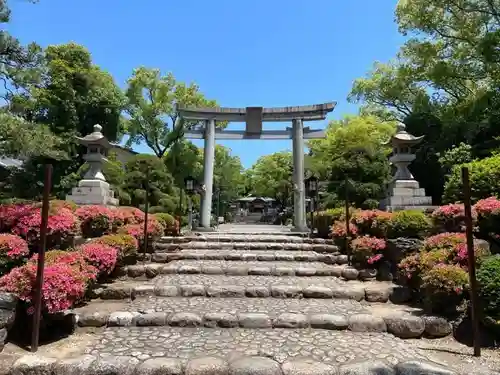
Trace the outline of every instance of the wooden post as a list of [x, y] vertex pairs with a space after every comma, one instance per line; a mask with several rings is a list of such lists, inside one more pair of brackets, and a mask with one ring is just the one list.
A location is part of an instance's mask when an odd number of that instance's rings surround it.
[[311, 227], [310, 232], [310, 237], [313, 238], [314, 234], [314, 215], [315, 201], [314, 197], [311, 197], [310, 215], [310, 219], [311, 223], [310, 222]]
[[52, 171], [53, 169], [51, 164], [45, 164], [44, 182], [43, 199], [41, 215], [40, 236], [40, 241], [38, 253], [37, 270], [35, 285], [34, 307], [33, 322], [33, 328], [31, 342], [31, 352], [35, 352], [38, 350], [39, 340], [39, 335], [41, 315], [42, 305], [44, 273], [45, 257], [46, 244], [48, 220], [49, 208], [49, 201], [52, 179]]
[[349, 180], [348, 182], [348, 177], [346, 174], [344, 184], [345, 182], [345, 217], [346, 233], [345, 246], [347, 254], [348, 260], [348, 265], [351, 265], [351, 256], [349, 240], [350, 234], [350, 215], [349, 210], [350, 206], [349, 201], [348, 186]]
[[145, 208], [145, 215], [144, 232], [144, 236], [143, 245], [144, 247], [143, 252], [144, 250], [143, 262], [146, 262], [147, 257], [148, 243], [148, 221], [149, 199], [149, 170], [146, 170], [145, 195], [146, 193]]
[[474, 248], [473, 231], [470, 184], [469, 173], [469, 169], [463, 166], [461, 170], [462, 176], [464, 203], [465, 217], [468, 260], [469, 281], [471, 297], [471, 312], [473, 336], [474, 356], [480, 357], [481, 351], [479, 329], [479, 314], [478, 297], [475, 260]]

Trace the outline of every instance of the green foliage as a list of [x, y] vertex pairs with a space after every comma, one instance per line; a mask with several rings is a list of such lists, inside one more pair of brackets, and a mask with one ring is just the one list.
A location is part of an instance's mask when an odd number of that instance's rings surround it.
[[389, 238], [405, 237], [416, 238], [420, 238], [427, 234], [431, 228], [431, 222], [427, 216], [422, 211], [414, 210], [405, 210], [396, 212], [393, 214], [389, 224], [388, 234]]
[[203, 154], [201, 149], [200, 149], [191, 142], [186, 140], [181, 140], [174, 143], [170, 149], [163, 158], [168, 170], [174, 178], [175, 182], [178, 187], [184, 187], [184, 181], [186, 177], [191, 177], [199, 181], [201, 181], [203, 170]]
[[468, 273], [462, 268], [455, 265], [448, 265], [440, 264], [427, 271], [422, 278], [422, 287], [424, 291], [424, 296], [427, 307], [433, 312], [446, 312], [454, 309], [463, 296], [463, 291], [468, 285]]
[[113, 234], [111, 235], [106, 235], [93, 240], [91, 242], [110, 246], [116, 248], [119, 252], [119, 256], [120, 260], [128, 258], [135, 258], [137, 255], [138, 247], [138, 243], [136, 239], [132, 236], [127, 234]]
[[500, 256], [496, 255], [485, 259], [481, 265], [480, 269], [478, 270], [477, 277], [480, 287], [479, 291], [480, 293], [480, 297], [484, 313], [496, 320], [500, 320], [500, 296], [499, 292], [500, 288]]
[[330, 235], [331, 227], [335, 221], [339, 220], [344, 214], [345, 210], [341, 208], [336, 208], [334, 209], [328, 209], [323, 211], [319, 211], [314, 214], [314, 225], [316, 229], [317, 227], [318, 232], [318, 236], [322, 238], [328, 238]]
[[495, 155], [481, 160], [476, 160], [463, 165], [458, 165], [454, 167], [445, 185], [443, 197], [443, 201], [448, 202], [452, 202], [461, 201], [463, 196], [462, 192], [461, 169], [462, 166], [467, 166], [470, 172], [471, 198], [473, 202], [482, 199], [487, 198], [493, 195], [500, 196], [500, 154]]
[[454, 147], [444, 152], [442, 156], [439, 157], [439, 162], [443, 168], [447, 173], [452, 170], [454, 166], [463, 164], [468, 163], [472, 161], [472, 146], [462, 142], [456, 147]]
[[172, 73], [163, 76], [158, 69], [151, 69], [143, 67], [134, 70], [128, 81], [126, 95], [128, 100], [126, 111], [131, 116], [127, 124], [127, 131], [129, 135], [128, 145], [135, 143], [145, 142], [159, 158], [163, 157], [170, 147], [182, 137], [185, 130], [194, 127], [197, 123], [186, 122], [179, 118], [175, 109], [175, 105], [190, 107], [216, 107], [216, 102], [212, 100], [207, 100], [201, 92], [196, 84], [192, 83], [188, 85], [176, 81]]
[[252, 186], [251, 193], [256, 196], [270, 197], [275, 199], [284, 205], [290, 204], [293, 194], [292, 174], [293, 174], [292, 153], [283, 151], [260, 157], [248, 172], [249, 184]]
[[[151, 207], [157, 207], [155, 211], [169, 212], [172, 213], [176, 206], [174, 202], [173, 208], [170, 202], [172, 199], [172, 194], [174, 193], [172, 176], [168, 172], [162, 160], [153, 155], [140, 154], [134, 156], [126, 163], [123, 190], [129, 194], [131, 198], [131, 204], [135, 207], [143, 207], [146, 200], [146, 181], [149, 185], [149, 203]], [[162, 206], [164, 203], [166, 207]]]
[[467, 1], [443, 0], [399, 1], [396, 11], [396, 19], [403, 34], [410, 36], [401, 48], [396, 58], [387, 64], [376, 64], [368, 76], [355, 81], [350, 97], [351, 101], [364, 101], [366, 105], [363, 111], [406, 121], [407, 131], [417, 135], [426, 135], [425, 141], [417, 153], [417, 159], [411, 164], [412, 172], [429, 194], [437, 201], [442, 197], [445, 169], [441, 168], [438, 157], [462, 142], [471, 145], [471, 159], [487, 156], [500, 146], [499, 130], [500, 94], [497, 89], [500, 78], [498, 47], [500, 36], [499, 3], [487, 0]]
[[345, 176], [349, 178], [348, 192], [350, 202], [354, 203], [356, 207], [371, 208], [385, 195], [384, 187], [390, 177], [390, 168], [387, 158], [390, 149], [383, 143], [388, 141], [390, 137], [394, 132], [394, 123], [384, 122], [373, 116], [351, 116], [339, 121], [333, 121], [328, 125], [325, 139], [309, 141], [310, 154], [307, 159], [311, 171], [325, 181], [329, 182], [327, 189], [329, 206], [338, 206], [341, 201], [345, 199]]

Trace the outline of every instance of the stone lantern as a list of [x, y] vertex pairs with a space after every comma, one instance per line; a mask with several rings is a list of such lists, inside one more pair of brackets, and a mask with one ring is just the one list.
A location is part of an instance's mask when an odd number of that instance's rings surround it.
[[67, 195], [66, 199], [74, 202], [80, 205], [95, 205], [109, 205], [114, 206], [118, 205], [118, 200], [114, 197], [114, 193], [106, 181], [102, 171], [103, 164], [107, 161], [106, 157], [111, 145], [107, 139], [102, 133], [102, 127], [96, 123], [92, 133], [82, 137], [76, 137], [79, 143], [87, 148], [86, 154], [82, 157], [88, 163], [89, 167], [82, 180], [78, 182], [78, 187], [73, 188], [71, 194]]
[[408, 209], [425, 209], [432, 208], [432, 198], [425, 195], [425, 189], [420, 188], [419, 184], [409, 170], [408, 167], [416, 157], [412, 149], [423, 140], [424, 136], [417, 137], [410, 134], [405, 130], [406, 128], [403, 123], [398, 123], [396, 134], [391, 137], [390, 143], [393, 151], [389, 161], [397, 168], [389, 186], [388, 197], [381, 202], [381, 207], [389, 211], [394, 211]]

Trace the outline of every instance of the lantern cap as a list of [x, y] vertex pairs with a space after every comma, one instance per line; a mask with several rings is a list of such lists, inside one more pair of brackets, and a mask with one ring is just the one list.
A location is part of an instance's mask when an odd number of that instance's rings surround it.
[[418, 137], [411, 134], [406, 131], [406, 126], [403, 122], [399, 122], [397, 126], [397, 130], [396, 134], [393, 135], [391, 139], [391, 144], [396, 146], [398, 145], [402, 145], [406, 144], [411, 145], [415, 145], [419, 143], [423, 140], [424, 136], [418, 136]]
[[89, 134], [84, 137], [76, 137], [80, 144], [85, 145], [83, 146], [97, 145], [101, 146], [107, 149], [111, 148], [111, 145], [107, 139], [102, 133], [102, 126], [98, 124], [97, 124], [93, 126], [93, 132]]

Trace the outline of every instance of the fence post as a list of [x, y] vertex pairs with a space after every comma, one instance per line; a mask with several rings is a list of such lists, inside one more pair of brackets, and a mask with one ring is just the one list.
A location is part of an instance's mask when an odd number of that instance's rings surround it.
[[462, 176], [464, 203], [466, 232], [468, 259], [469, 280], [471, 296], [471, 312], [473, 336], [474, 356], [480, 356], [481, 352], [479, 328], [479, 314], [478, 297], [475, 260], [474, 248], [473, 229], [472, 217], [471, 196], [469, 173], [469, 169], [466, 167], [462, 167], [461, 172]]

